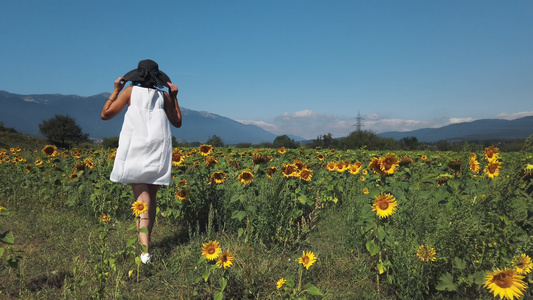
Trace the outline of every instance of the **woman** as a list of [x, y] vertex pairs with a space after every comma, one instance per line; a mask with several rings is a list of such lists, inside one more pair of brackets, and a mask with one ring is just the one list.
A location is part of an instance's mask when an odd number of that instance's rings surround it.
[[[171, 173], [172, 150], [171, 135], [169, 123], [178, 128], [182, 126], [182, 118], [180, 108], [177, 101], [178, 87], [170, 82], [170, 78], [163, 72], [159, 70], [158, 64], [151, 60], [141, 60], [137, 68], [114, 81], [114, 90], [104, 105], [101, 115], [102, 120], [108, 120], [119, 114], [128, 105], [120, 134], [118, 147], [112, 172], [109, 178], [114, 182], [132, 185], [135, 201], [141, 201], [148, 206], [147, 212], [142, 213], [137, 224], [137, 228], [147, 227], [148, 233], [139, 233], [140, 244], [146, 247], [146, 252], [141, 252], [141, 260], [144, 264], [150, 261], [150, 239], [156, 215], [156, 196], [159, 185], [169, 185], [173, 183]], [[126, 81], [132, 81], [133, 85], [124, 88]], [[160, 91], [164, 87], [169, 88], [169, 92]]]

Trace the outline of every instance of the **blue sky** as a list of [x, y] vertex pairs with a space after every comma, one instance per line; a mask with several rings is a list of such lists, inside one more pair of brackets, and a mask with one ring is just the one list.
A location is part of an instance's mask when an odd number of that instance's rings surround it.
[[114, 79], [137, 67], [138, 60], [153, 58], [180, 89], [178, 97], [181, 107], [210, 112], [249, 124], [256, 124], [276, 134], [293, 134], [308, 138], [330, 133], [337, 137], [348, 135], [354, 128], [358, 111], [363, 117], [364, 129], [376, 132], [410, 130], [484, 118], [515, 118], [533, 114], [533, 1], [520, 0], [508, 1], [481, 0], [457, 1], [384, 1], [249, 0], [185, 1], [37, 1], [16, 0], [0, 2], [0, 67], [0, 89], [19, 94], [55, 93], [88, 96], [112, 91]]

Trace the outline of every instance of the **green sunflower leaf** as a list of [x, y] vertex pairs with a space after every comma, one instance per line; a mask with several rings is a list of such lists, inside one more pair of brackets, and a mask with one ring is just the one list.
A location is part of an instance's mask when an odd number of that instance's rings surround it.
[[446, 290], [451, 291], [457, 291], [457, 286], [453, 281], [453, 275], [447, 272], [447, 273], [441, 276], [439, 284], [436, 287], [436, 289], [442, 291]]
[[222, 300], [223, 298], [223, 292], [219, 291], [216, 291], [214, 294], [214, 300]]
[[380, 248], [379, 246], [375, 244], [374, 240], [369, 240], [371, 241], [367, 241], [366, 246], [367, 250], [370, 252], [371, 256], [373, 256], [377, 254], [380, 250]]
[[473, 274], [474, 279], [474, 283], [478, 285], [480, 285], [484, 284], [485, 281], [486, 271], [478, 271]]
[[306, 290], [305, 290], [308, 294], [312, 295], [323, 296], [323, 293], [315, 286], [309, 283], [306, 286]]
[[222, 276], [219, 280], [219, 283], [221, 291], [222, 292], [224, 291], [227, 285], [227, 279], [226, 279], [223, 277]]
[[466, 262], [462, 259], [458, 257], [455, 257], [454, 260], [454, 265], [457, 269], [462, 270], [464, 270], [466, 267]]
[[14, 244], [14, 236], [12, 232], [11, 231], [7, 231], [1, 234], [0, 235], [0, 241], [7, 244]]

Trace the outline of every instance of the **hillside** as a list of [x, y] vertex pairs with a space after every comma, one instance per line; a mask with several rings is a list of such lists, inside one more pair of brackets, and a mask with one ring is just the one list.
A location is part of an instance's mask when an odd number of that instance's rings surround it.
[[379, 133], [378, 136], [386, 138], [392, 138], [398, 140], [407, 137], [416, 137], [421, 142], [427, 142], [431, 143], [441, 141], [465, 141], [502, 140], [507, 140], [524, 139], [533, 133], [533, 116], [529, 116], [513, 120], [493, 119], [485, 119], [448, 125], [440, 128], [427, 128], [404, 132], [387, 132]]
[[[47, 94], [43, 95], [22, 95], [14, 94], [4, 91], [0, 91], [0, 122], [4, 123], [6, 127], [11, 127], [22, 133], [29, 134], [35, 136], [40, 136], [38, 126], [42, 121], [52, 118], [57, 114], [68, 115], [75, 119], [82, 129], [84, 133], [88, 133], [91, 139], [102, 139], [108, 137], [118, 136], [121, 127], [124, 111], [112, 120], [104, 121], [100, 120], [100, 114], [103, 104], [110, 94], [104, 93], [88, 97], [73, 95]], [[172, 133], [179, 141], [192, 142], [204, 142], [214, 135], [220, 137], [225, 144], [251, 143], [256, 144], [264, 142], [272, 142], [277, 136], [255, 125], [246, 125], [228, 118], [213, 113], [196, 111], [182, 107], [183, 123], [182, 128], [172, 128]], [[303, 140], [303, 138], [293, 137], [293, 138]]]

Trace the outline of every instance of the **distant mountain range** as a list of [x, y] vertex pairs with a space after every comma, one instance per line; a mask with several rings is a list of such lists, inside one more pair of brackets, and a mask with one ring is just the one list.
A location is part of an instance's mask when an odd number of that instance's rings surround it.
[[[68, 115], [76, 120], [84, 133], [88, 133], [90, 138], [95, 139], [119, 136], [125, 110], [121, 114], [110, 120], [104, 121], [99, 118], [103, 106], [110, 93], [104, 93], [88, 97], [72, 95], [51, 94], [33, 95], [22, 95], [14, 94], [4, 91], [0, 91], [0, 120], [6, 127], [13, 128], [22, 133], [42, 137], [39, 131], [39, 124], [57, 115]], [[214, 135], [220, 137], [224, 143], [229, 145], [241, 143], [247, 143], [258, 144], [264, 142], [271, 143], [278, 136], [255, 125], [246, 125], [228, 118], [207, 112], [191, 110], [181, 106], [183, 124], [180, 129], [172, 127], [172, 133], [178, 141], [193, 142], [205, 142]], [[305, 140], [300, 136], [286, 135], [296, 141]]]
[[444, 140], [453, 142], [464, 141], [480, 141], [489, 140], [496, 141], [505, 140], [524, 139], [533, 133], [533, 116], [530, 116], [512, 120], [496, 119], [483, 119], [470, 122], [457, 123], [438, 128], [427, 128], [404, 132], [383, 132], [376, 135], [386, 138], [392, 138], [398, 140], [407, 137], [416, 137], [420, 142], [432, 143]]
[[[101, 108], [110, 93], [104, 93], [88, 97], [73, 95], [50, 94], [34, 95], [19, 95], [0, 90], [0, 121], [7, 127], [13, 128], [22, 133], [42, 137], [38, 127], [44, 120], [48, 120], [56, 115], [68, 115], [76, 120], [84, 133], [88, 133], [90, 138], [99, 139], [118, 136], [122, 124], [124, 112], [111, 120], [105, 121], [100, 119]], [[376, 134], [381, 137], [399, 140], [406, 137], [416, 137], [419, 142], [434, 143], [442, 140], [449, 141], [471, 141], [524, 139], [533, 133], [533, 116], [513, 120], [493, 119], [486, 119], [449, 125], [439, 128], [427, 128], [404, 132], [385, 132]], [[180, 129], [171, 127], [173, 136], [179, 141], [204, 143], [214, 135], [220, 137], [225, 144], [230, 145], [244, 143], [259, 144], [263, 142], [271, 143], [278, 136], [255, 125], [246, 125], [226, 117], [207, 112], [192, 110], [182, 107], [183, 125]], [[292, 139], [306, 143], [310, 142], [301, 137], [287, 134]]]

